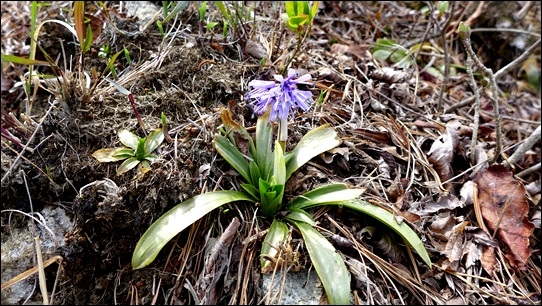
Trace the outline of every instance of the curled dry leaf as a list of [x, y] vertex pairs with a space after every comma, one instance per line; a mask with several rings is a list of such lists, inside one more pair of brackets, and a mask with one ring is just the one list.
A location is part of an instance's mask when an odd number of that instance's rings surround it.
[[499, 238], [509, 249], [506, 256], [513, 267], [524, 270], [531, 254], [529, 247], [529, 238], [534, 229], [534, 225], [528, 220], [527, 215], [529, 211], [529, 207], [525, 197], [525, 188], [521, 183], [514, 179], [512, 172], [507, 170], [503, 165], [494, 165], [483, 171], [478, 174], [474, 181], [478, 186], [478, 200], [480, 204], [483, 218], [487, 226], [491, 231], [496, 232]]
[[259, 43], [249, 39], [246, 43], [245, 48], [246, 52], [253, 57], [257, 59], [267, 58], [268, 56], [266, 49]]
[[459, 142], [459, 137], [457, 132], [461, 127], [461, 123], [457, 121], [453, 121], [446, 124], [446, 130], [432, 145], [428, 154], [430, 163], [432, 164], [439, 176], [441, 181], [445, 181], [453, 177], [453, 170], [451, 164], [453, 160], [454, 152]]
[[391, 84], [405, 82], [408, 76], [409, 76], [407, 72], [395, 68], [389, 67], [383, 67], [382, 69], [376, 70], [370, 72], [369, 77], [373, 79]]

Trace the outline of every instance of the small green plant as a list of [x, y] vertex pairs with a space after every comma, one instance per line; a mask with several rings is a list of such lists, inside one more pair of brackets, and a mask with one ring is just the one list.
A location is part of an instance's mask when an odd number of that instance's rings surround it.
[[204, 1], [201, 5], [198, 11], [199, 11], [199, 18], [200, 16], [199, 25], [199, 32], [200, 36], [203, 35], [203, 29], [205, 23], [205, 29], [208, 31], [212, 30], [218, 23], [219, 22], [216, 22], [206, 21], [206, 17], [205, 19], [207, 9], [207, 5], [208, 1]]
[[164, 136], [163, 129], [156, 129], [146, 137], [141, 138], [127, 130], [122, 130], [118, 132], [119, 141], [126, 147], [106, 148], [97, 150], [91, 155], [101, 162], [114, 162], [122, 160], [126, 160], [117, 168], [117, 175], [123, 174], [139, 165], [139, 174], [144, 174], [150, 170], [150, 162], [154, 161], [157, 157], [156, 155], [152, 154], [155, 149], [159, 147], [164, 140]]
[[308, 36], [312, 28], [312, 25], [318, 9], [318, 1], [314, 1], [313, 5], [309, 9], [309, 5], [308, 1], [285, 1], [285, 12], [281, 15], [287, 27], [298, 35], [298, 42], [295, 50], [293, 54], [289, 59], [286, 65], [282, 68], [282, 74], [288, 69], [292, 61], [300, 50], [301, 46]]
[[[312, 100], [312, 92], [297, 89], [297, 84], [308, 84], [311, 77], [308, 73], [296, 79], [296, 71], [290, 68], [287, 78], [277, 74], [274, 81], [253, 80], [248, 84], [254, 89], [247, 93], [247, 99], [252, 101], [255, 111], [259, 116], [253, 138], [242, 125], [234, 121], [227, 110], [222, 113], [222, 119], [224, 126], [214, 138], [213, 143], [217, 151], [242, 177], [246, 182], [240, 185], [243, 191], [225, 190], [210, 192], [195, 196], [177, 205], [163, 215], [150, 226], [140, 239], [135, 248], [132, 259], [132, 269], [143, 268], [151, 263], [169, 240], [186, 228], [213, 210], [233, 201], [243, 201], [260, 206], [263, 217], [272, 218], [272, 223], [262, 245], [260, 256], [261, 270], [265, 273], [272, 271], [273, 261], [279, 254], [280, 247], [288, 243], [288, 224], [293, 225], [301, 234], [312, 262], [325, 289], [330, 304], [348, 304], [350, 300], [350, 276], [343, 260], [329, 241], [313, 227], [317, 224], [307, 209], [324, 205], [336, 205], [367, 214], [379, 220], [403, 237], [408, 244], [418, 253], [426, 264], [432, 266], [426, 250], [414, 231], [404, 223], [398, 224], [392, 213], [358, 198], [364, 191], [358, 188], [350, 188], [344, 183], [334, 183], [322, 186], [295, 197], [290, 202], [284, 203], [285, 185], [294, 172], [314, 157], [338, 146], [342, 143], [333, 127], [322, 125], [308, 132], [291, 152], [286, 152], [283, 138], [286, 134], [286, 118], [292, 115], [293, 107], [307, 110]], [[248, 157], [240, 152], [236, 144], [234, 133], [238, 133], [249, 142]], [[273, 143], [273, 126], [269, 121], [280, 121], [278, 136]]]

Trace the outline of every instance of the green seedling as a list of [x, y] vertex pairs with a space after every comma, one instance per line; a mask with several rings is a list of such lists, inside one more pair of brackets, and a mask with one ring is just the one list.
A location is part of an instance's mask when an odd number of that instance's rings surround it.
[[293, 31], [301, 35], [307, 25], [312, 25], [313, 20], [316, 14], [318, 7], [318, 1], [315, 1], [310, 9], [308, 1], [285, 1], [285, 9], [286, 15], [282, 16], [285, 20], [287, 27]]
[[152, 154], [154, 150], [160, 146], [164, 140], [164, 136], [163, 129], [156, 129], [146, 137], [141, 138], [127, 130], [122, 130], [118, 132], [119, 141], [126, 147], [106, 148], [97, 150], [91, 155], [101, 162], [114, 162], [124, 160], [117, 170], [117, 175], [120, 175], [138, 166], [139, 166], [138, 174], [146, 174], [150, 169], [150, 163], [158, 158], [156, 155]]
[[312, 25], [318, 9], [318, 1], [315, 1], [310, 9], [308, 1], [285, 1], [285, 12], [281, 15], [287, 27], [298, 35], [298, 42], [294, 52], [287, 62], [287, 63], [282, 69], [283, 75], [289, 67], [292, 61], [301, 49], [301, 46], [305, 41], [312, 28]]

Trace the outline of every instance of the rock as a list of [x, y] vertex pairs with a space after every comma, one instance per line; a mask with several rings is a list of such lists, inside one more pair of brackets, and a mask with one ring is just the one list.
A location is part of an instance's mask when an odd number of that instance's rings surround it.
[[[35, 259], [35, 249], [34, 234], [31, 230], [33, 226], [29, 219], [28, 224], [25, 228], [14, 228], [7, 234], [2, 234], [1, 253], [1, 280], [2, 284], [23, 272], [37, 265]], [[1, 301], [2, 305], [9, 305], [22, 304], [28, 297], [32, 298], [25, 304], [42, 304], [41, 295], [36, 295], [39, 291], [39, 287], [35, 287], [35, 281], [37, 278], [37, 272], [35, 274], [1, 291]], [[73, 228], [73, 223], [61, 207], [46, 207], [38, 213], [43, 216], [44, 222], [49, 229], [54, 233], [59, 248], [64, 245], [64, 235]], [[55, 256], [55, 242], [50, 232], [40, 224], [36, 222], [37, 233], [40, 235], [40, 243], [43, 261]], [[53, 288], [48, 288], [49, 292]]]
[[[309, 274], [306, 269], [298, 272], [291, 272], [287, 273], [282, 295], [282, 299], [278, 300], [279, 295], [278, 292], [281, 287], [283, 275], [281, 271], [277, 271], [273, 279], [273, 286], [271, 284], [272, 274], [262, 274], [263, 283], [262, 290], [264, 297], [267, 297], [267, 292], [269, 292], [270, 287], [273, 287], [271, 294], [271, 298], [269, 298], [270, 304], [275, 305], [315, 305], [320, 304], [320, 299], [325, 293], [317, 274], [313, 268]], [[266, 304], [267, 298], [265, 298], [264, 298], [262, 302]], [[272, 298], [276, 295], [275, 299]]]

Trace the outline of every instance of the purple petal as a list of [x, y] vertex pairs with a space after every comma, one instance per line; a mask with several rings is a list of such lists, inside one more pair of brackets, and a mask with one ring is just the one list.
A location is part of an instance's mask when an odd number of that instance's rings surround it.
[[261, 89], [270, 88], [274, 87], [276, 85], [275, 82], [271, 81], [253, 80], [248, 83], [248, 86]]
[[292, 83], [299, 84], [304, 84], [311, 85], [312, 83], [313, 82], [308, 82], [306, 81], [312, 80], [312, 76], [310, 74], [306, 74], [294, 80], [292, 80]]

